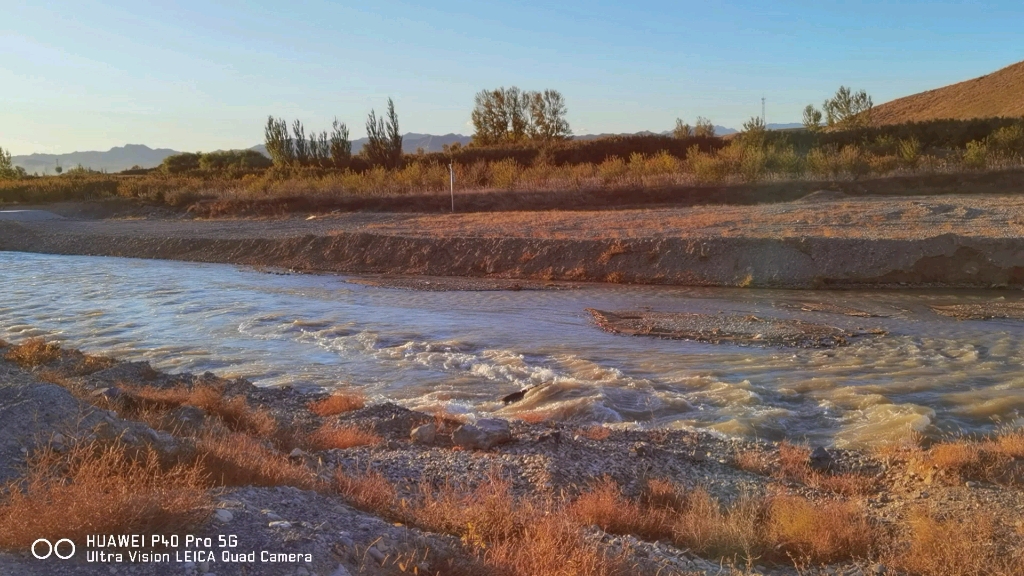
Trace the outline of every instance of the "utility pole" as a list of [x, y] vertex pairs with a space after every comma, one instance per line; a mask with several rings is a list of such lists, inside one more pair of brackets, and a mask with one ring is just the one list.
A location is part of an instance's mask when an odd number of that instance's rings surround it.
[[450, 179], [451, 201], [451, 212], [454, 213], [454, 177], [453, 162], [450, 162], [449, 165]]
[[766, 121], [765, 110], [765, 98], [766, 97], [762, 96], [762, 123], [766, 125], [764, 126], [767, 127]]

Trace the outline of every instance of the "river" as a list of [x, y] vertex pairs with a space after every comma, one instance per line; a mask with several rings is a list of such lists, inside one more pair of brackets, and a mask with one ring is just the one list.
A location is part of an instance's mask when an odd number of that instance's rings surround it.
[[[524, 416], [648, 427], [692, 426], [763, 439], [787, 439], [845, 447], [861, 447], [920, 434], [934, 438], [954, 433], [984, 433], [999, 426], [1024, 424], [1024, 322], [1007, 320], [959, 321], [935, 314], [929, 305], [1023, 298], [1014, 291], [855, 291], [833, 292], [586, 285], [577, 290], [428, 292], [364, 286], [333, 275], [279, 275], [234, 266], [163, 261], [0, 252], [0, 337], [14, 342], [35, 336], [59, 339], [66, 345], [127, 360], [149, 360], [156, 369], [243, 376], [260, 385], [354, 386], [376, 399], [390, 399], [412, 408], [478, 415]], [[597, 329], [585, 308], [610, 310], [648, 308], [653, 310], [751, 314], [803, 319], [848, 328], [881, 328], [889, 333], [833, 349], [756, 348], [613, 335]], [[885, 316], [864, 318], [794, 309], [807, 302], [839, 304]], [[528, 386], [538, 386], [520, 403], [504, 407], [499, 398]]]

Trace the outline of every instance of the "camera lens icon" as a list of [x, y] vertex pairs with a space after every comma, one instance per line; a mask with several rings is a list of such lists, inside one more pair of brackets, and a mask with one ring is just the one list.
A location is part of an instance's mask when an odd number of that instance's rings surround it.
[[[72, 540], [65, 538], [59, 540], [55, 543], [51, 543], [48, 539], [41, 538], [32, 543], [31, 552], [36, 559], [43, 560], [48, 558], [52, 555], [60, 559], [65, 560], [72, 558], [76, 551], [76, 546]], [[66, 543], [68, 546], [61, 546]], [[66, 555], [61, 552], [67, 552]], [[69, 547], [70, 551], [67, 551]]]

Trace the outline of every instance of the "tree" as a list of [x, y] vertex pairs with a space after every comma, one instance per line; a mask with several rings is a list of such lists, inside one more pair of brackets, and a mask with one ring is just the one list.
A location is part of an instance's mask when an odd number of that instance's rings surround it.
[[803, 112], [803, 124], [806, 130], [813, 132], [817, 132], [820, 128], [822, 117], [822, 112], [816, 109], [809, 103]]
[[558, 90], [548, 89], [541, 92], [521, 90], [514, 87], [480, 91], [475, 97], [475, 106], [471, 116], [474, 127], [473, 143], [479, 145], [490, 145], [522, 142], [527, 140], [546, 141], [566, 139], [573, 134], [566, 118], [567, 111], [564, 98]]
[[346, 124], [335, 118], [332, 124], [332, 130], [330, 136], [329, 150], [332, 163], [336, 168], [343, 168], [348, 166], [351, 158], [351, 143], [349, 139], [349, 131]]
[[13, 165], [12, 157], [9, 151], [6, 151], [0, 146], [0, 180], [13, 179], [19, 179], [26, 176], [26, 171], [21, 166], [17, 167]]
[[529, 104], [529, 120], [528, 133], [532, 139], [543, 141], [562, 140], [571, 138], [572, 132], [565, 117], [567, 112], [563, 96], [557, 90], [547, 89], [542, 92], [530, 92], [526, 93]]
[[684, 139], [693, 136], [693, 131], [692, 127], [681, 119], [677, 117], [673, 132], [673, 136], [678, 139]]
[[827, 126], [837, 129], [851, 129], [865, 127], [870, 125], [870, 115], [873, 105], [871, 97], [863, 90], [854, 94], [849, 87], [841, 86], [833, 98], [824, 100], [823, 109], [825, 113]]
[[399, 132], [399, 126], [392, 99], [389, 97], [387, 119], [377, 117], [373, 109], [369, 115], [366, 123], [367, 141], [363, 148], [363, 153], [372, 164], [382, 166], [388, 169], [397, 168], [401, 162], [402, 154], [402, 137]]
[[298, 120], [293, 120], [292, 131], [294, 142], [294, 158], [296, 163], [301, 166], [305, 166], [309, 164], [310, 158], [310, 152], [309, 145], [306, 139], [303, 124]]
[[743, 124], [742, 137], [742, 142], [747, 145], [752, 145], [759, 146], [764, 144], [766, 138], [767, 132], [766, 126], [762, 117], [755, 116]]
[[698, 137], [715, 137], [715, 128], [711, 121], [705, 117], [699, 116], [696, 121], [694, 129], [694, 135]]
[[265, 146], [269, 155], [275, 166], [286, 166], [294, 163], [294, 152], [291, 139], [288, 131], [287, 122], [283, 119], [275, 119], [269, 115], [265, 131]]

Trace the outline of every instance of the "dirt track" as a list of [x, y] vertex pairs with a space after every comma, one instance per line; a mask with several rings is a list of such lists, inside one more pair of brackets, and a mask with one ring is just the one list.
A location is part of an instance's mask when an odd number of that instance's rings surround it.
[[715, 286], [819, 288], [857, 286], [891, 286], [1024, 287], [1024, 199], [1011, 196], [856, 198], [820, 194], [810, 200], [762, 205], [594, 211], [555, 211], [458, 214], [360, 213], [264, 220], [108, 219], [87, 218], [74, 209], [55, 207], [66, 219], [16, 222], [0, 219], [0, 250], [169, 259], [291, 268], [296, 270], [579, 281], [599, 281]]

